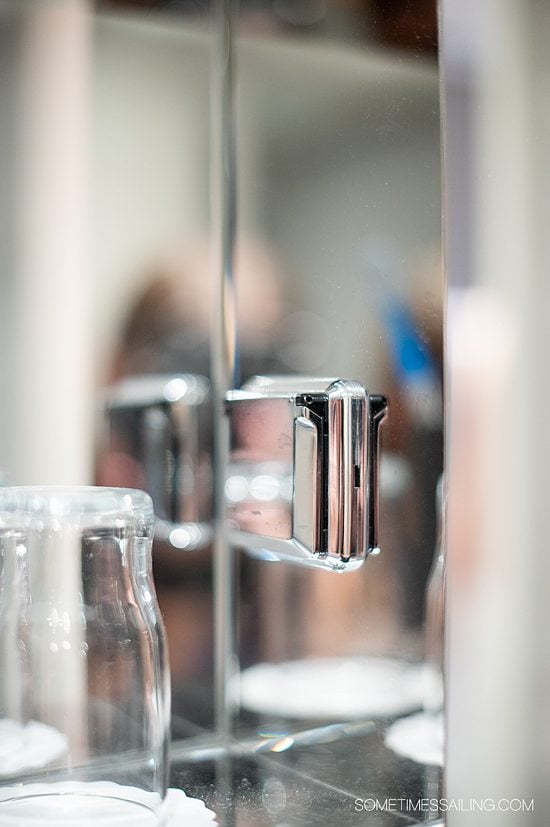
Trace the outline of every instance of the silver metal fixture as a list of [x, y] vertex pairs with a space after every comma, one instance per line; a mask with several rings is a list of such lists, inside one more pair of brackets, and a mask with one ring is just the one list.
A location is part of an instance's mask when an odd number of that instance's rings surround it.
[[226, 485], [227, 509], [233, 543], [264, 559], [288, 560], [331, 569], [356, 568], [370, 553], [378, 551], [377, 528], [378, 468], [378, 427], [386, 412], [387, 404], [385, 397], [371, 395], [359, 382], [341, 379], [294, 376], [260, 377], [252, 379], [240, 389], [228, 392], [227, 403], [231, 434], [230, 460]]
[[152, 496], [156, 517], [156, 537], [168, 541], [177, 548], [191, 550], [204, 546], [211, 540], [211, 497], [212, 481], [210, 384], [204, 377], [190, 374], [165, 375], [148, 375], [125, 378], [111, 389], [106, 406], [109, 432], [107, 464], [108, 483], [145, 489]]

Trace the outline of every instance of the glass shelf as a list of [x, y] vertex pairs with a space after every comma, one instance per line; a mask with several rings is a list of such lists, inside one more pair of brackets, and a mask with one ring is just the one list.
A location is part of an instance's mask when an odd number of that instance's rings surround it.
[[[232, 743], [226, 750], [210, 736], [200, 736], [182, 741], [176, 739], [191, 732], [183, 721], [175, 723], [171, 785], [183, 789], [189, 795], [203, 799], [208, 807], [215, 811], [222, 827], [305, 827], [310, 824], [319, 827], [353, 827], [367, 824], [376, 827], [403, 827], [419, 823], [435, 825], [441, 816], [430, 807], [430, 800], [441, 797], [442, 768], [422, 765], [396, 755], [385, 747], [383, 737], [389, 720], [375, 723], [366, 721], [353, 723], [360, 735], [341, 737], [330, 726], [309, 731], [310, 742], [284, 748], [284, 737], [277, 739], [280, 752], [270, 751], [254, 752], [259, 742]], [[306, 733], [302, 732], [302, 742], [307, 740]]]

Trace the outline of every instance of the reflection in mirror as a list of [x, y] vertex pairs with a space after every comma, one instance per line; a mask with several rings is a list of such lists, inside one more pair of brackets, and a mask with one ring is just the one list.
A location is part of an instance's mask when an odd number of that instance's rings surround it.
[[[237, 554], [239, 591], [235, 598], [241, 678], [236, 686], [237, 728], [248, 744], [283, 733], [288, 749], [272, 751], [284, 772], [293, 761], [300, 771], [365, 798], [365, 769], [379, 762], [378, 789], [394, 793], [398, 759], [383, 745], [389, 722], [420, 712], [423, 704], [424, 595], [435, 544], [435, 487], [442, 469], [439, 115], [435, 1], [429, 0], [241, 0], [237, 49], [238, 229], [236, 250], [237, 326], [241, 382], [255, 375], [292, 374], [343, 377], [388, 395], [390, 408], [381, 439], [380, 554], [346, 575], [301, 569]], [[91, 7], [83, 3], [0, 3], [0, 33], [6, 118], [0, 123], [3, 237], [0, 370], [5, 389], [0, 461], [18, 482], [47, 481], [56, 473], [87, 474], [91, 377], [98, 388], [144, 374], [210, 376], [210, 115], [211, 4], [206, 0], [104, 0]], [[153, 552], [157, 586], [169, 638], [178, 736], [212, 725], [212, 576], [210, 547], [187, 553], [180, 545], [158, 538]], [[30, 26], [35, 40], [22, 37], [23, 25], [64, 6], [76, 12], [64, 30], [77, 40], [61, 40], [59, 27]], [[441, 780], [433, 757], [414, 763], [415, 790], [421, 792], [428, 766], [430, 791]], [[91, 227], [92, 320], [85, 305], [85, 222]], [[258, 771], [257, 800], [271, 812], [280, 788]], [[91, 210], [87, 219], [82, 212], [87, 150], [91, 150]], [[59, 108], [67, 76], [74, 80], [72, 106]], [[47, 153], [53, 147], [63, 147], [65, 177], [58, 178], [58, 160]], [[97, 451], [97, 481], [107, 481], [105, 457]], [[360, 771], [350, 773], [350, 743], [358, 732], [354, 750]], [[320, 729], [320, 740], [288, 734]], [[39, 62], [30, 60], [32, 43], [42, 45]], [[30, 94], [39, 78], [49, 94]], [[374, 731], [361, 730], [365, 718], [375, 723]], [[52, 65], [74, 67], [50, 75]]]
[[148, 489], [154, 498], [157, 521], [153, 560], [158, 596], [167, 629], [176, 719], [181, 719], [180, 736], [192, 734], [201, 726], [212, 727], [212, 570], [210, 540], [212, 422], [209, 392], [209, 274], [209, 189], [211, 10], [208, 0], [190, 3], [98, 2], [93, 23], [93, 233], [95, 330], [98, 382], [107, 389], [109, 416], [96, 460], [96, 480], [104, 484], [135, 485]]
[[[443, 466], [442, 407], [442, 331], [440, 150], [435, 3], [327, 2], [241, 5], [237, 57], [237, 141], [238, 247], [259, 243], [278, 262], [281, 301], [269, 320], [273, 343], [268, 358], [281, 366], [278, 373], [344, 377], [388, 394], [390, 410], [381, 434], [380, 556], [369, 558], [359, 570], [341, 576], [238, 555], [237, 648], [241, 672], [235, 683], [238, 730], [245, 739], [252, 733], [291, 733], [350, 720], [375, 719], [380, 739], [389, 733], [388, 748], [407, 749], [389, 728], [394, 719], [409, 721], [405, 741], [431, 738], [429, 755], [414, 750], [415, 760], [437, 768], [442, 762], [442, 719], [423, 712], [425, 698], [424, 643], [425, 592], [436, 540], [436, 484]], [[333, 766], [322, 779], [350, 792], [350, 766]], [[292, 763], [292, 748], [280, 751]], [[265, 364], [260, 373], [274, 372]]]
[[[241, 3], [237, 55], [238, 232], [235, 258], [240, 378], [285, 373], [346, 377], [388, 394], [391, 408], [382, 437], [380, 555], [344, 577], [265, 563], [239, 554], [239, 589], [235, 599], [241, 669], [239, 729], [245, 737], [275, 721], [284, 728], [307, 728], [308, 722], [329, 724], [349, 715], [386, 720], [421, 710], [424, 698], [423, 641], [424, 592], [435, 545], [435, 486], [442, 469], [439, 117], [434, 4], [368, 2]], [[129, 374], [187, 372], [208, 376], [210, 296], [208, 290], [208, 33], [197, 3], [109, 3], [102, 6], [97, 25], [96, 225], [99, 284], [114, 280], [104, 361], [105, 375], [114, 380]], [[209, 550], [194, 558], [158, 544], [156, 561], [161, 601], [164, 596], [182, 717], [202, 724], [212, 719], [206, 710], [211, 606], [206, 596], [210, 575]]]

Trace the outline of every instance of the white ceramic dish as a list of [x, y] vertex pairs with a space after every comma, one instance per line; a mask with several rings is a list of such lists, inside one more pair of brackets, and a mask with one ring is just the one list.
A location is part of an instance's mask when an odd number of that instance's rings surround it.
[[380, 717], [406, 714], [422, 707], [424, 685], [422, 665], [388, 658], [360, 657], [356, 658], [332, 658], [291, 661], [277, 664], [262, 663], [249, 668], [242, 673], [235, 690], [243, 707], [258, 713], [297, 719], [313, 718], [324, 720], [338, 718]]

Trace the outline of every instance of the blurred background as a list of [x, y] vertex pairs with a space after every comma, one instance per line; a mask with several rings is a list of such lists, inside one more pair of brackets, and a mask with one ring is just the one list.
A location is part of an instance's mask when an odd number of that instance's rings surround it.
[[[436, 3], [420, 0], [283, 0], [243, 2], [238, 13], [236, 59], [237, 201], [236, 260], [241, 379], [260, 371], [343, 375], [390, 397], [390, 413], [383, 431], [381, 554], [356, 575], [332, 582], [287, 571], [266, 579], [247, 561], [238, 606], [242, 665], [316, 657], [390, 655], [410, 664], [422, 659], [424, 595], [436, 534], [435, 482], [442, 468], [442, 346], [440, 118]], [[208, 2], [2, 2], [0, 6], [0, 382], [0, 468], [3, 479], [18, 483], [81, 483], [103, 478], [101, 423], [105, 389], [125, 375], [184, 370], [209, 376], [210, 191], [212, 10]], [[515, 796], [534, 790], [543, 798], [548, 765], [545, 706], [548, 702], [546, 514], [547, 510], [546, 317], [548, 282], [548, 57], [550, 12], [536, 0], [443, 0], [441, 5], [448, 274], [450, 286], [447, 387], [453, 414], [449, 439], [451, 616], [448, 793]], [[157, 544], [154, 566], [167, 622], [179, 710], [208, 725], [209, 709], [198, 711], [196, 698], [211, 679], [210, 549], [188, 554]], [[342, 619], [346, 634], [334, 634], [334, 617]]]
[[[243, 0], [238, 11], [235, 73], [237, 338], [240, 381], [260, 372], [351, 378], [390, 398], [390, 412], [382, 432], [381, 555], [345, 578], [281, 565], [277, 570], [237, 554], [236, 651], [242, 666], [328, 658], [386, 657], [392, 667], [421, 663], [424, 656], [425, 593], [436, 544], [436, 483], [443, 469], [441, 185], [439, 85], [436, 5], [428, 0], [254, 0]], [[103, 409], [106, 391], [126, 376], [188, 372], [209, 378], [212, 256], [211, 194], [212, 98], [212, 8], [210, 2], [58, 2], [0, 3], [1, 96], [6, 117], [0, 126], [2, 245], [0, 275], [0, 377], [5, 395], [0, 411], [0, 469], [14, 483], [82, 483], [135, 484], [136, 477], [113, 465], [105, 444]], [[187, 552], [159, 538], [153, 551], [156, 580], [168, 633], [176, 709], [184, 734], [212, 725], [212, 599], [210, 547]], [[243, 732], [272, 719], [269, 709], [258, 716], [242, 715]], [[404, 698], [402, 712], [423, 706], [417, 680], [413, 696]]]
[[[442, 469], [442, 314], [440, 156], [436, 13], [434, 2], [300, 0], [293, 2], [242, 2], [238, 11], [236, 65], [236, 284], [240, 379], [259, 373], [295, 373], [352, 378], [390, 397], [390, 413], [383, 434], [382, 554], [368, 578], [361, 572], [327, 586], [322, 574], [308, 573], [303, 585], [314, 597], [299, 599], [302, 616], [278, 634], [275, 649], [269, 620], [259, 620], [258, 594], [264, 590], [283, 599], [286, 583], [257, 585], [242, 592], [242, 628], [254, 618], [259, 640], [243, 639], [243, 660], [371, 651], [421, 659], [425, 588], [436, 537], [435, 485]], [[0, 468], [13, 483], [128, 482], [106, 461], [101, 409], [106, 388], [129, 374], [187, 372], [210, 376], [211, 236], [210, 195], [212, 13], [209, 2], [1, 3], [2, 104], [10, 115], [2, 124], [2, 338], [0, 363], [5, 402], [1, 408]], [[159, 541], [154, 554], [157, 582], [168, 628], [175, 685], [211, 679], [211, 565], [209, 548], [187, 554]], [[326, 623], [334, 611], [351, 628], [344, 648], [334, 642]], [[256, 581], [245, 564], [246, 580]]]

